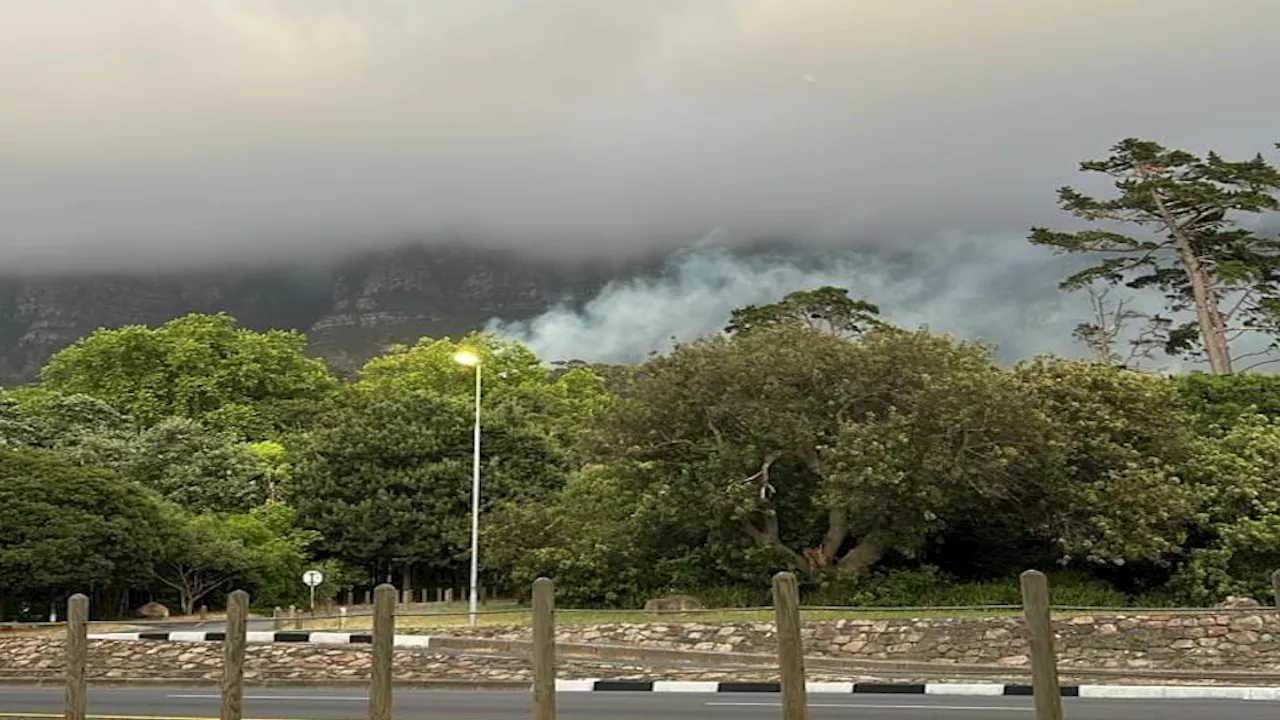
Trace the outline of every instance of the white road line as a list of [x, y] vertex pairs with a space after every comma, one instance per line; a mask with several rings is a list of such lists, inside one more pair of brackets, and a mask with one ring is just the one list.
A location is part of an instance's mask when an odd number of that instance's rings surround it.
[[[247, 700], [284, 701], [316, 701], [325, 702], [329, 701], [340, 702], [367, 702], [367, 697], [313, 695], [309, 696], [266, 696], [250, 695], [243, 698]], [[167, 694], [165, 698], [176, 699], [220, 699], [221, 695], [209, 694]]]
[[[843, 708], [889, 710], [922, 710], [955, 711], [1010, 712], [1032, 713], [1035, 709], [1028, 707], [971, 706], [913, 705], [897, 705], [862, 703], [858, 704], [814, 703], [808, 703], [809, 708]], [[781, 707], [781, 703], [751, 702], [707, 702], [706, 706], [747, 707]]]

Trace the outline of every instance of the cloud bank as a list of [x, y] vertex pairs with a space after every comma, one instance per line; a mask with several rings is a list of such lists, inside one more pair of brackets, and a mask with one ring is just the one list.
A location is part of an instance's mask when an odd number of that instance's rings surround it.
[[632, 2], [569, 0], [4, 0], [0, 8], [0, 252], [6, 270], [164, 267], [226, 261], [305, 264], [327, 254], [380, 244], [464, 234], [485, 243], [571, 257], [628, 254], [726, 226], [747, 235], [785, 236], [828, 247], [915, 247], [952, 234], [999, 238], [1016, 245], [1029, 224], [1054, 220], [1053, 188], [1074, 179], [1076, 163], [1130, 134], [1237, 155], [1271, 147], [1280, 114], [1273, 69], [1280, 63], [1280, 3], [1257, 0], [1161, 0], [1156, 13], [1150, 0], [651, 0]]

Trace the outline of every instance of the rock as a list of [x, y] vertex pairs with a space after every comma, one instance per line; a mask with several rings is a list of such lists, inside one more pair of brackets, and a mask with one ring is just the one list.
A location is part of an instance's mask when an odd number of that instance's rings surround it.
[[1234, 619], [1229, 626], [1232, 630], [1244, 630], [1257, 631], [1263, 629], [1265, 624], [1263, 618], [1257, 615], [1248, 615], [1250, 616], [1239, 617]]
[[1241, 609], [1260, 608], [1261, 604], [1256, 600], [1246, 597], [1228, 596], [1224, 601], [1216, 606], [1217, 608], [1232, 609]]
[[156, 619], [162, 619], [170, 617], [170, 610], [165, 606], [156, 602], [149, 602], [136, 610], [136, 616], [141, 618]]
[[677, 595], [661, 598], [651, 599], [646, 602], [644, 608], [645, 612], [674, 612], [705, 609], [703, 605], [697, 598], [687, 595]]

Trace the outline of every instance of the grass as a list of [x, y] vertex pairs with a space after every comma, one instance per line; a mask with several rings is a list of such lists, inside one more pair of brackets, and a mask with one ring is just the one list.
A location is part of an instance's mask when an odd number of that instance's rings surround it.
[[[561, 627], [577, 627], [606, 624], [660, 624], [693, 623], [771, 622], [774, 618], [772, 609], [752, 609], [746, 610], [718, 609], [687, 613], [649, 613], [637, 610], [624, 610], [556, 609], [556, 624]], [[802, 611], [802, 619], [808, 621], [847, 619], [869, 620], [940, 617], [1020, 617], [1022, 611], [1015, 609], [969, 609], [901, 610], [871, 609], [819, 609]], [[466, 606], [457, 604], [435, 609], [429, 613], [397, 614], [396, 630], [422, 630], [467, 627], [469, 619]], [[487, 605], [481, 609], [477, 624], [488, 627], [528, 627], [531, 623], [531, 612], [513, 603]], [[347, 617], [344, 625], [338, 618], [300, 619], [301, 629], [322, 630], [369, 630], [373, 619], [368, 614]], [[294, 627], [290, 621], [284, 621], [284, 627]]]

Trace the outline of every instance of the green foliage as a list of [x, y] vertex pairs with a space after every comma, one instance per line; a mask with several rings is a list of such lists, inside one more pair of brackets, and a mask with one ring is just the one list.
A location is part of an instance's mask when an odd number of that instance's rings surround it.
[[447, 338], [436, 340], [425, 338], [412, 347], [397, 346], [369, 362], [361, 369], [356, 388], [384, 392], [402, 391], [425, 392], [467, 403], [473, 403], [475, 368], [460, 365], [454, 358], [459, 351], [467, 350], [480, 358], [484, 412], [506, 414], [545, 434], [565, 449], [575, 446], [594, 416], [608, 406], [611, 396], [604, 378], [588, 367], [577, 367], [554, 373], [527, 346], [481, 333], [473, 333], [455, 343]]
[[615, 606], [632, 604], [661, 581], [654, 580], [651, 566], [641, 561], [645, 538], [654, 527], [652, 518], [644, 511], [642, 499], [617, 479], [609, 467], [593, 466], [570, 475], [566, 483], [548, 502], [534, 503], [507, 501], [497, 506], [484, 528], [481, 558], [486, 565], [508, 569], [508, 581], [515, 587], [528, 588], [536, 578], [545, 575], [556, 581], [561, 602], [569, 606]]
[[1224, 376], [1195, 372], [1177, 377], [1176, 381], [1179, 393], [1184, 403], [1194, 415], [1195, 426], [1199, 432], [1206, 434], [1218, 434], [1233, 427], [1241, 418], [1259, 414], [1274, 418], [1280, 416], [1280, 376], [1260, 373], [1239, 373]]
[[24, 416], [17, 401], [0, 391], [0, 447], [23, 447], [32, 445], [36, 438], [36, 431]]
[[1028, 527], [1061, 549], [1064, 561], [1077, 557], [1096, 564], [1120, 564], [1140, 559], [1157, 559], [1182, 547], [1195, 507], [1195, 494], [1180, 475], [1193, 456], [1195, 439], [1173, 386], [1156, 377], [1096, 363], [1040, 359], [1020, 365], [1014, 373], [1038, 399], [1041, 411], [1051, 424], [1049, 433], [1027, 465], [1024, 486], [1035, 489], [1020, 509]]
[[105, 469], [77, 466], [47, 451], [0, 448], [0, 587], [3, 595], [51, 600], [76, 592], [89, 592], [93, 587], [147, 585], [156, 558], [165, 546], [168, 522], [154, 496]]
[[1269, 573], [1280, 565], [1280, 421], [1260, 415], [1242, 419], [1221, 437], [1202, 440], [1193, 468], [1201, 501], [1197, 525], [1202, 536], [1173, 581], [1173, 587], [1186, 598], [1199, 602], [1216, 601], [1227, 595], [1242, 595], [1264, 600], [1270, 597]]
[[732, 334], [744, 333], [754, 329], [769, 328], [785, 324], [799, 324], [814, 330], [842, 337], [853, 337], [887, 325], [879, 318], [880, 308], [872, 303], [848, 297], [848, 289], [825, 286], [816, 289], [795, 291], [785, 296], [781, 301], [761, 306], [752, 305], [733, 310], [725, 332]]
[[247, 549], [254, 558], [241, 575], [241, 586], [253, 591], [251, 596], [255, 605], [261, 607], [304, 605], [308, 599], [308, 591], [301, 582], [302, 575], [309, 567], [308, 550], [319, 538], [319, 534], [299, 527], [294, 509], [282, 503], [273, 501], [255, 508], [246, 514], [228, 516], [225, 521], [226, 536]]
[[210, 514], [191, 515], [175, 507], [170, 507], [169, 515], [173, 528], [156, 562], [156, 578], [177, 593], [180, 608], [184, 615], [193, 615], [199, 602], [215, 591], [228, 592], [238, 584], [248, 591], [261, 584], [266, 562], [255, 550], [262, 550], [246, 544], [246, 537], [252, 534], [241, 519]]
[[[407, 564], [445, 572], [460, 570], [469, 552], [469, 518], [471, 487], [472, 417], [467, 405], [426, 390], [412, 390], [396, 385], [383, 387], [360, 386], [342, 394], [323, 419], [323, 428], [313, 432], [300, 452], [293, 499], [304, 525], [323, 534], [317, 548], [326, 554], [381, 572]], [[482, 441], [482, 507], [485, 511], [506, 498], [525, 502], [537, 500], [562, 482], [565, 463], [545, 437], [509, 413], [495, 412], [484, 423]]]
[[235, 442], [231, 435], [208, 430], [195, 421], [182, 418], [169, 418], [143, 431], [137, 439], [135, 449], [120, 468], [124, 475], [158, 492], [171, 501], [192, 512], [243, 513], [266, 500], [258, 457], [245, 445]]
[[305, 339], [300, 333], [275, 330], [261, 333], [239, 328], [229, 315], [185, 315], [156, 328], [137, 326], [99, 330], [56, 354], [41, 372], [42, 388], [68, 395], [81, 394], [101, 399], [129, 417], [141, 427], [149, 427], [175, 416], [195, 420], [248, 439], [261, 439], [305, 421], [312, 405], [326, 396], [336, 385], [323, 363], [304, 355]]

